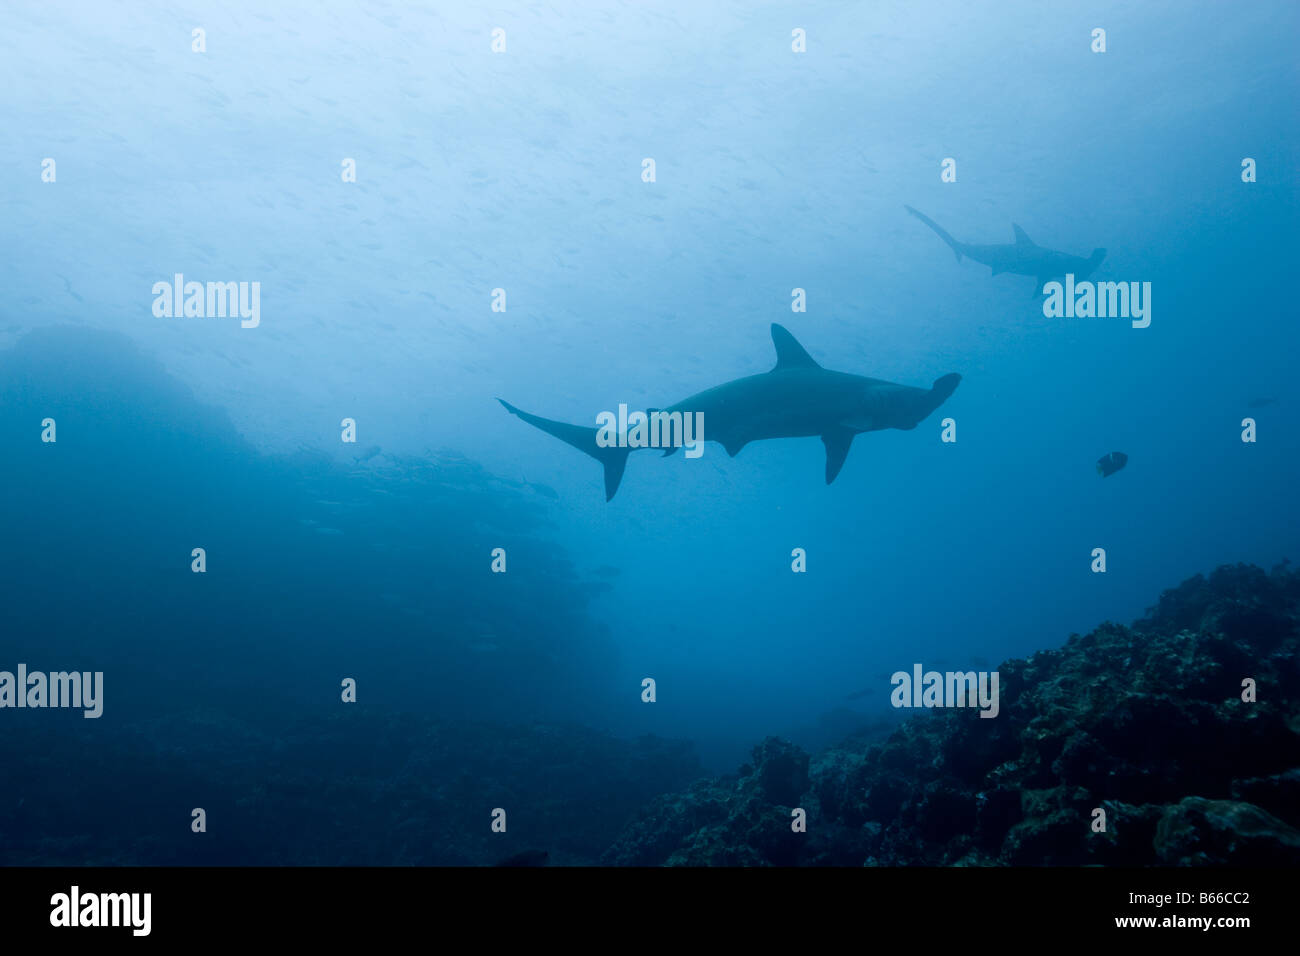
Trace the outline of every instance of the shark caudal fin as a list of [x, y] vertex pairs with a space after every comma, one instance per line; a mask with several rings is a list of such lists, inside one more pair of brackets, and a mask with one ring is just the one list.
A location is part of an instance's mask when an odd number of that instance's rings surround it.
[[962, 244], [953, 238], [950, 234], [931, 219], [910, 206], [905, 205], [905, 209], [928, 226], [946, 242], [953, 250], [958, 261], [963, 261]]
[[624, 473], [628, 456], [631, 449], [627, 447], [601, 447], [595, 439], [600, 429], [572, 424], [543, 418], [523, 411], [498, 397], [499, 402], [512, 414], [598, 460], [604, 466], [606, 501], [611, 500], [617, 491]]

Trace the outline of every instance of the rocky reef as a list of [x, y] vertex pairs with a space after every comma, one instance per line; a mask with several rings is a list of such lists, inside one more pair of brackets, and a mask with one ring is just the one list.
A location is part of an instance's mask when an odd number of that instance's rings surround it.
[[[1283, 565], [1269, 572], [1239, 564], [1184, 581], [1130, 628], [1108, 623], [1055, 649], [1000, 665], [1001, 713], [991, 720], [966, 707], [922, 711], [884, 739], [850, 741], [812, 757], [793, 744], [771, 737], [754, 747], [753, 760], [733, 776], [698, 781], [687, 790], [658, 797], [619, 837], [602, 859], [611, 865], [1294, 865], [1300, 862], [1300, 574]], [[794, 807], [807, 811], [807, 832], [792, 829]], [[1254, 701], [1243, 686], [1247, 678], [1254, 682]]]
[[[39, 711], [10, 712], [11, 731], [0, 737], [0, 864], [485, 865], [508, 858], [557, 865], [899, 866], [904, 865], [1296, 865], [1300, 854], [1300, 572], [1238, 565], [1186, 581], [1129, 628], [1108, 623], [1053, 650], [1001, 664], [999, 716], [981, 719], [977, 708], [937, 708], [876, 726], [814, 755], [780, 738], [766, 738], [734, 776], [706, 779], [690, 744], [648, 737], [628, 741], [575, 724], [471, 721], [371, 709], [364, 704], [297, 715], [257, 708], [247, 699], [121, 722], [46, 719]], [[509, 833], [493, 833], [490, 814], [498, 806], [509, 812]], [[206, 811], [207, 832], [193, 833], [189, 813], [198, 806]], [[806, 813], [806, 833], [791, 827], [796, 808]]]

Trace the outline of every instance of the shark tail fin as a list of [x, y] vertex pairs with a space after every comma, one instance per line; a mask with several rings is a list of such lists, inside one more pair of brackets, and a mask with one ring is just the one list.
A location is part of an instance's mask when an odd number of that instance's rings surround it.
[[620, 485], [631, 449], [627, 447], [613, 447], [601, 450], [608, 453], [600, 458], [604, 469], [605, 494], [605, 499], [608, 503], [614, 496]]
[[600, 446], [596, 440], [599, 428], [581, 426], [548, 419], [525, 412], [503, 400], [497, 399], [509, 412], [535, 427], [556, 437], [594, 458], [603, 465], [606, 497], [607, 502], [613, 498], [621, 482], [631, 447]]
[[909, 205], [905, 205], [905, 209], [928, 226], [947, 243], [954, 252], [958, 261], [961, 262], [963, 258], [961, 243], [956, 240], [945, 230], [934, 221]]

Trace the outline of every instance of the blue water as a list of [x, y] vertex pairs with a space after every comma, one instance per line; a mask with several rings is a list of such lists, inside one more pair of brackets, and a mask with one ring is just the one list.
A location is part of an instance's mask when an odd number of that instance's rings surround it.
[[[572, 720], [627, 738], [647, 733], [692, 739], [708, 768], [731, 768], [769, 732], [819, 744], [833, 730], [889, 711], [887, 676], [898, 668], [1025, 655], [1108, 620], [1128, 622], [1184, 577], [1236, 560], [1268, 566], [1295, 554], [1299, 524], [1294, 263], [1300, 128], [1295, 107], [1299, 10], [1293, 2], [1219, 3], [709, 3], [139, 5], [19, 2], [0, 14], [0, 206], [6, 234], [0, 265], [0, 419], [5, 609], [0, 665], [105, 670], [104, 732], [168, 715], [223, 711], [258, 724], [337, 712], [343, 676], [371, 709], [511, 721]], [[503, 412], [496, 396], [542, 416], [590, 425], [602, 409], [658, 407], [774, 364], [769, 324], [780, 322], [826, 367], [925, 388], [945, 372], [964, 376], [956, 394], [918, 429], [859, 435], [839, 479], [827, 487], [817, 438], [752, 443], [734, 460], [713, 443], [699, 460], [633, 454], [617, 497], [605, 503], [598, 464]], [[1152, 321], [1045, 318], [1031, 280], [956, 259], [903, 205], [915, 205], [965, 242], [1010, 243], [1015, 221], [1040, 245], [1080, 255], [1107, 248], [1097, 279], [1152, 283]], [[260, 282], [260, 326], [244, 329], [237, 318], [157, 318], [152, 287], [179, 272], [190, 280]], [[1101, 480], [1093, 463], [1116, 449], [1130, 455], [1126, 470]], [[209, 573], [189, 572], [193, 547], [207, 548]], [[44, 417], [58, 420], [57, 444], [39, 441]], [[357, 444], [340, 441], [342, 419], [357, 421]], [[507, 549], [508, 572], [490, 572], [495, 547]], [[1258, 182], [1241, 182], [1242, 158], [1257, 161]], [[943, 417], [957, 422], [957, 442], [939, 441]], [[807, 53], [791, 52], [793, 28], [807, 30]], [[1090, 51], [1093, 28], [1107, 30], [1107, 52]], [[792, 549], [807, 551], [807, 573], [791, 572]], [[806, 289], [807, 312], [791, 312], [792, 289]], [[1089, 570], [1096, 547], [1106, 548], [1107, 573]], [[658, 682], [654, 705], [640, 699], [644, 677]], [[1257, 420], [1258, 441], [1240, 440], [1246, 416]]]

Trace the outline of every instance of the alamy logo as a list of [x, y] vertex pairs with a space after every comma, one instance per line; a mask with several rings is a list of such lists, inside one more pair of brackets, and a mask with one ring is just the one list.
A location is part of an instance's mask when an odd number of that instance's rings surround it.
[[1074, 274], [1067, 274], [1065, 283], [1050, 281], [1044, 284], [1042, 292], [1047, 296], [1043, 303], [1043, 315], [1049, 318], [1097, 317], [1102, 318], [1131, 318], [1133, 328], [1147, 328], [1151, 321], [1151, 282], [1099, 282], [1083, 281], [1076, 283]]
[[598, 429], [596, 440], [598, 447], [657, 448], [669, 448], [684, 447], [686, 458], [699, 458], [703, 452], [704, 417], [702, 412], [669, 412], [651, 408], [648, 413], [640, 411], [629, 413], [627, 404], [620, 404], [618, 414], [608, 411], [599, 413], [596, 418]]
[[260, 323], [260, 281], [207, 282], [185, 281], [183, 274], [176, 273], [172, 282], [160, 281], [153, 284], [152, 293], [155, 297], [152, 309], [154, 316], [160, 318], [183, 317], [209, 318], [240, 317], [242, 328], [257, 328]]
[[892, 707], [979, 707], [981, 718], [995, 718], [999, 712], [999, 672], [923, 672], [922, 664], [916, 663], [911, 673], [899, 671], [890, 676], [895, 688], [891, 694]]
[[103, 672], [28, 672], [25, 664], [19, 663], [16, 672], [0, 671], [0, 708], [83, 708], [83, 718], [93, 719], [101, 717], [103, 706]]
[[131, 927], [135, 936], [148, 936], [151, 931], [151, 893], [95, 893], [81, 894], [78, 885], [73, 885], [68, 893], [56, 893], [51, 898], [50, 924], [55, 927]]

